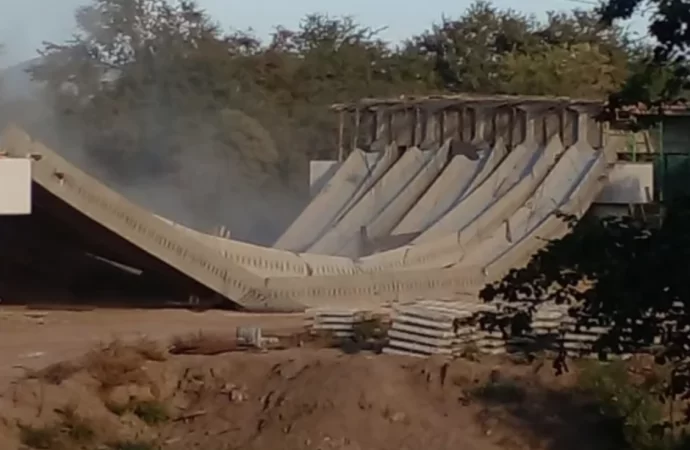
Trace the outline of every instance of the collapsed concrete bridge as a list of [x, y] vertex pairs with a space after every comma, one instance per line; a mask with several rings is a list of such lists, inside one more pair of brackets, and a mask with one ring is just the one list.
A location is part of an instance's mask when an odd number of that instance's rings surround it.
[[[62, 223], [72, 239], [84, 242], [91, 253], [121, 261], [141, 271], [180, 280], [184, 290], [224, 298], [242, 309], [257, 311], [299, 311], [311, 307], [350, 305], [374, 308], [393, 302], [421, 297], [448, 297], [474, 295], [486, 283], [500, 278], [510, 269], [525, 264], [547, 241], [564, 235], [569, 230], [561, 215], [582, 216], [599, 195], [616, 160], [620, 142], [606, 142], [603, 124], [595, 121], [601, 107], [600, 103], [565, 99], [479, 98], [446, 97], [438, 99], [387, 101], [366, 101], [339, 108], [354, 113], [353, 125], [340, 127], [341, 160], [319, 179], [320, 190], [297, 219], [270, 248], [204, 234], [167, 221], [130, 202], [19, 129], [11, 126], [1, 135], [0, 148], [7, 157], [31, 159], [33, 215]], [[353, 140], [347, 152], [343, 140]]]

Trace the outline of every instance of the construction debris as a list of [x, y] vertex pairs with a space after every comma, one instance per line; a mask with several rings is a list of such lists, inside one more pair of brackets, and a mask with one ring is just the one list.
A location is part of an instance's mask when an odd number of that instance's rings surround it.
[[356, 326], [364, 322], [370, 317], [371, 312], [357, 309], [330, 309], [324, 308], [322, 309], [312, 309], [307, 311], [306, 326], [310, 331], [318, 333], [327, 333], [337, 338], [349, 338], [354, 336], [355, 332]]
[[[383, 349], [383, 353], [423, 357], [434, 355], [446, 355], [454, 357], [467, 353], [470, 347], [480, 353], [495, 355], [507, 353], [545, 351], [565, 351], [569, 356], [584, 357], [599, 357], [597, 353], [593, 352], [593, 344], [608, 330], [604, 327], [594, 326], [587, 327], [577, 326], [577, 318], [569, 316], [566, 306], [552, 304], [548, 303], [540, 306], [534, 315], [530, 331], [519, 336], [511, 336], [509, 330], [481, 328], [480, 323], [481, 316], [488, 313], [500, 314], [502, 305], [498, 303], [489, 304], [470, 301], [442, 301], [422, 300], [396, 309], [388, 336], [388, 345]], [[612, 355], [625, 358], [630, 355]]]

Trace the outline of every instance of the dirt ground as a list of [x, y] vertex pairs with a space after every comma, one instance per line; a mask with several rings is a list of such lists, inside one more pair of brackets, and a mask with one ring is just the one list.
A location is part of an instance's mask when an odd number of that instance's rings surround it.
[[201, 330], [234, 333], [237, 326], [259, 326], [269, 330], [293, 329], [302, 326], [304, 318], [300, 315], [264, 315], [242, 314], [225, 311], [194, 312], [182, 309], [97, 309], [82, 311], [29, 309], [18, 307], [0, 307], [0, 388], [6, 386], [7, 382], [24, 373], [27, 368], [38, 368], [48, 364], [76, 357], [100, 342], [110, 341], [116, 338], [125, 339], [147, 336], [156, 340], [164, 340], [174, 336]]
[[[349, 355], [338, 349], [299, 347], [263, 352], [230, 352], [208, 356], [171, 354], [147, 340], [136, 340], [143, 335], [161, 342], [199, 330], [232, 334], [237, 325], [258, 325], [268, 332], [300, 328], [301, 316], [256, 316], [219, 312], [100, 310], [87, 312], [0, 310], [0, 355], [4, 381], [0, 396], [0, 449], [39, 448], [47, 450], [191, 450], [307, 450], [377, 450], [458, 449], [499, 450], [609, 448], [584, 400], [572, 394], [573, 374], [556, 378], [545, 363], [518, 364], [497, 357], [478, 360], [418, 359], [362, 352]], [[105, 348], [93, 346], [115, 338], [124, 339]]]

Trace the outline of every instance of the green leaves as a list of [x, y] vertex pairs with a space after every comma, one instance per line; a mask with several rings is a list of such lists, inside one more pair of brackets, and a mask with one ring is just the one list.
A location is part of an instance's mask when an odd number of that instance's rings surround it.
[[586, 220], [577, 225], [571, 234], [559, 241], [550, 243], [547, 249], [537, 254], [525, 268], [512, 272], [502, 280], [485, 288], [480, 295], [486, 300], [503, 299], [513, 304], [530, 304], [529, 308], [514, 306], [515, 310], [531, 318], [535, 306], [548, 301], [568, 304], [580, 327], [605, 326], [610, 330], [593, 345], [593, 350], [605, 355], [646, 351], [654, 353], [658, 364], [669, 365], [672, 369], [668, 384], [661, 393], [665, 402], [672, 404], [690, 395], [690, 314], [690, 287], [687, 282], [690, 277], [690, 199], [679, 199], [669, 206], [669, 211], [661, 228], [651, 228], [630, 218], [611, 218], [603, 220]]
[[612, 109], [624, 105], [641, 103], [654, 106], [668, 102], [686, 94], [690, 86], [688, 59], [690, 55], [690, 5], [684, 0], [649, 0], [645, 2], [641, 0], [608, 0], [600, 9], [603, 24], [612, 24], [619, 20], [625, 20], [643, 9], [647, 14], [651, 13], [651, 20], [648, 31], [650, 36], [655, 40], [653, 47], [649, 53], [642, 58], [638, 67], [634, 68], [632, 75], [622, 90], [611, 97]]
[[[193, 2], [170, 0], [94, 0], [76, 12], [78, 33], [66, 42], [45, 44], [42, 61], [31, 70], [32, 78], [46, 83], [59, 122], [52, 128], [66, 134], [113, 178], [124, 183], [152, 183], [152, 179], [176, 184], [194, 178], [191, 162], [208, 161], [196, 169], [209, 174], [197, 193], [220, 200], [222, 192], [234, 192], [266, 194], [266, 178], [283, 183], [274, 189], [298, 198], [302, 194], [308, 159], [335, 157], [337, 117], [324, 113], [328, 105], [368, 97], [387, 97], [455, 91], [488, 94], [510, 93], [602, 98], [622, 87], [629, 72], [629, 57], [638, 53], [625, 32], [618, 27], [603, 27], [592, 10], [550, 15], [544, 22], [509, 10], [502, 10], [485, 1], [478, 1], [457, 17], [445, 18], [397, 47], [381, 39], [380, 33], [349, 18], [310, 14], [294, 29], [279, 27], [265, 43], [250, 32], [240, 31], [226, 34]], [[204, 229], [210, 223], [238, 219], [214, 216], [197, 225]], [[221, 154], [228, 164], [207, 163]], [[240, 228], [251, 230], [251, 225], [235, 223], [234, 231]], [[227, 115], [222, 111], [240, 111], [242, 116]], [[188, 201], [195, 206], [201, 204], [196, 196]], [[190, 216], [212, 215], [195, 211]], [[204, 211], [227, 210], [218, 206]]]

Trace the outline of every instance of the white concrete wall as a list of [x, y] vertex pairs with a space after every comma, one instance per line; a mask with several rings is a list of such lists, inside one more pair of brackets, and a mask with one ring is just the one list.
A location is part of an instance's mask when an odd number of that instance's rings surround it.
[[612, 170], [609, 176], [609, 180], [597, 198], [595, 203], [615, 204], [642, 204], [651, 203], [654, 199], [654, 176], [653, 163], [649, 162], [642, 163], [622, 162], [618, 162]]
[[314, 160], [310, 162], [310, 194], [313, 196], [317, 194], [320, 190], [328, 181], [336, 169], [338, 162], [334, 160]]
[[0, 215], [25, 215], [31, 213], [31, 161], [27, 159], [0, 158]]
[[[597, 198], [594, 204], [626, 205], [625, 212], [628, 204], [644, 204], [652, 202], [654, 198], [654, 177], [653, 162], [646, 163], [618, 162], [610, 173], [608, 181]], [[318, 160], [310, 162], [310, 184], [312, 191], [312, 195], [315, 195], [329, 177], [328, 171], [335, 168], [337, 161]]]

